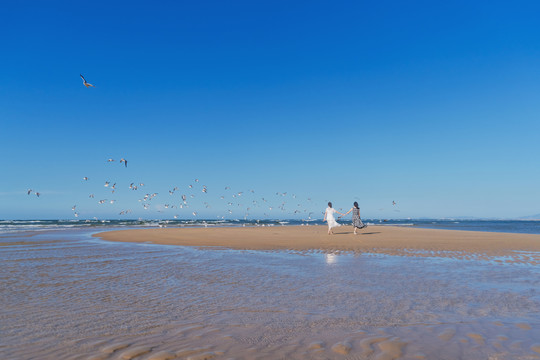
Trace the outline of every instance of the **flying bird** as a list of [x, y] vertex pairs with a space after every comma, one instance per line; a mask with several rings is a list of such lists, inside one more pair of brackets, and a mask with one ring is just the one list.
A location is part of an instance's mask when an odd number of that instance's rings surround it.
[[81, 77], [83, 81], [83, 85], [88, 88], [91, 87], [96, 87], [92, 84], [88, 83], [85, 79], [81, 73], [80, 76]]
[[32, 189], [28, 189], [27, 191], [27, 195], [30, 195], [31, 194], [33, 190]]
[[392, 205], [394, 205], [395, 207], [396, 203], [395, 201], [394, 201], [392, 201]]
[[123, 158], [121, 160], [120, 158], [120, 163], [122, 163], [122, 161], [125, 165], [126, 168], [127, 166], [127, 160]]

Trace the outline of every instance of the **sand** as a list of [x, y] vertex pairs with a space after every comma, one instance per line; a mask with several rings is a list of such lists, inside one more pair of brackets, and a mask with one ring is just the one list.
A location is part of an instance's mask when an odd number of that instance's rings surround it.
[[[95, 229], [36, 233], [32, 236], [14, 234], [0, 239], [0, 326], [2, 359], [128, 360], [203, 359], [336, 359], [465, 359], [540, 359], [540, 275], [539, 258], [537, 235], [501, 234], [373, 226], [354, 236], [350, 227], [338, 228], [335, 236], [328, 236], [323, 226], [246, 228], [174, 228], [107, 232], [97, 235], [111, 241], [91, 237]], [[156, 243], [176, 244], [185, 246], [163, 246]]]
[[239, 227], [217, 228], [170, 228], [125, 230], [104, 232], [93, 235], [109, 241], [134, 242], [142, 242], [158, 244], [205, 247], [221, 247], [246, 250], [280, 250], [337, 252], [376, 253], [394, 255], [464, 258], [476, 259], [486, 257], [511, 257], [507, 259], [499, 259], [495, 261], [513, 261], [540, 264], [540, 259], [537, 254], [527, 252], [540, 252], [540, 235], [431, 229], [391, 226], [371, 226], [354, 235], [351, 227], [343, 226], [334, 230], [335, 235], [328, 235], [326, 226], [280, 226], [278, 227]]

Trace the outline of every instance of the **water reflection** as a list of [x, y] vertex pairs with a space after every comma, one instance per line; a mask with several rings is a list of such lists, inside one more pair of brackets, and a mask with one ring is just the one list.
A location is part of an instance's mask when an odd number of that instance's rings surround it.
[[327, 265], [332, 265], [336, 263], [337, 263], [337, 261], [338, 255], [334, 254], [325, 254], [325, 260]]

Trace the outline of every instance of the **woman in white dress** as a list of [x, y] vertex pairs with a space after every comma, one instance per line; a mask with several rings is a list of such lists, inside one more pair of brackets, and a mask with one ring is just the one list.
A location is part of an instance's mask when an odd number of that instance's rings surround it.
[[324, 219], [323, 221], [327, 221], [328, 225], [328, 233], [329, 235], [333, 234], [332, 228], [337, 227], [341, 225], [335, 220], [334, 213], [337, 213], [343, 215], [343, 214], [333, 209], [332, 204], [333, 203], [329, 202], [328, 207], [325, 212]]

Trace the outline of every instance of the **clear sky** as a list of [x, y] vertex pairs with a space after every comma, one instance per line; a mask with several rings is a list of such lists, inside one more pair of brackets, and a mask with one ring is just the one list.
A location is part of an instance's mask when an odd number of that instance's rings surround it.
[[[183, 218], [223, 216], [231, 201], [236, 208], [229, 217], [241, 218], [250, 203], [252, 217], [268, 213], [260, 197], [278, 206], [285, 202], [286, 211], [274, 211], [269, 217], [304, 217], [309, 211], [320, 217], [329, 199], [338, 208], [348, 208], [357, 199], [366, 218], [444, 217], [516, 217], [540, 213], [540, 2], [536, 1], [307, 1], [64, 1], [3, 2], [0, 19], [0, 219], [73, 218], [73, 204], [82, 218], [172, 218], [173, 214]], [[188, 209], [166, 209], [164, 204], [181, 204], [180, 194], [195, 194]], [[147, 193], [158, 193], [146, 211], [139, 200]], [[135, 191], [128, 189], [131, 182], [146, 184]], [[96, 88], [84, 88], [79, 73]], [[118, 183], [114, 194], [103, 183]], [[128, 159], [128, 167], [119, 164], [120, 157]], [[230, 195], [242, 191], [241, 201]], [[27, 195], [27, 188], [42, 193]], [[130, 215], [117, 215], [128, 208]], [[167, 192], [178, 186], [174, 196]]]

